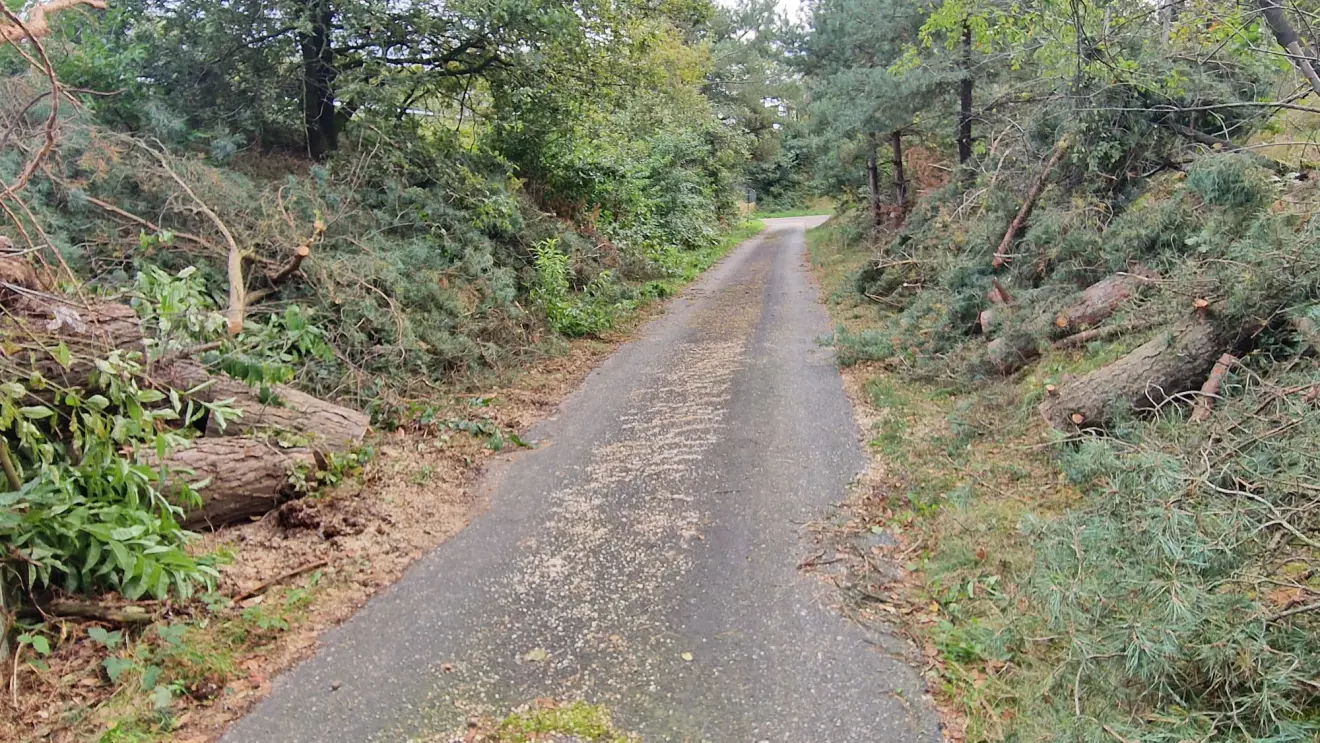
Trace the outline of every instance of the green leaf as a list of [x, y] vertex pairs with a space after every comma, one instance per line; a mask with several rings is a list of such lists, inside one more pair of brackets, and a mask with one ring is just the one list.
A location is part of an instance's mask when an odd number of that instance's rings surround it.
[[36, 420], [46, 418], [54, 415], [54, 411], [45, 406], [29, 406], [20, 408], [19, 413], [27, 418]]
[[99, 411], [103, 411], [110, 405], [110, 401], [104, 396], [99, 394], [95, 394], [87, 398], [85, 401], [87, 405]]
[[42, 635], [32, 635], [30, 641], [32, 646], [40, 655], [49, 655], [52, 650], [46, 637]]
[[89, 637], [94, 641], [110, 650], [115, 649], [122, 641], [122, 632], [117, 630], [112, 632], [106, 630], [100, 627], [90, 627], [87, 632]]
[[135, 667], [134, 662], [127, 659], [116, 657], [105, 658], [102, 664], [111, 683], [117, 683], [119, 679], [125, 672], [130, 670]]
[[140, 524], [135, 526], [113, 529], [110, 533], [110, 539], [118, 541], [126, 541], [134, 539], [142, 535], [146, 531], [146, 527]]
[[143, 672], [141, 679], [141, 687], [143, 691], [151, 691], [156, 688], [160, 675], [162, 669], [158, 666], [153, 664], [146, 667]]
[[72, 353], [64, 342], [60, 342], [51, 352], [52, 357], [65, 369], [69, 369], [72, 363]]
[[121, 570], [128, 571], [133, 567], [134, 562], [127, 549], [123, 544], [117, 541], [110, 541], [109, 545]]

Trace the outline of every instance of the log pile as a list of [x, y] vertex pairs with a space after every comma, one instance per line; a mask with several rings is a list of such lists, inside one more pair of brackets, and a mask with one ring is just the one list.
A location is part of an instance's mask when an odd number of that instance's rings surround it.
[[[1196, 298], [1189, 317], [1170, 326], [1122, 358], [1090, 373], [1047, 386], [1045, 399], [1037, 410], [1053, 428], [1065, 432], [1106, 427], [1118, 412], [1159, 410], [1173, 401], [1195, 401], [1191, 415], [1193, 423], [1208, 420], [1226, 375], [1238, 359], [1231, 353], [1261, 327], [1235, 327], [1216, 315], [1205, 298]], [[1079, 348], [1090, 342], [1148, 328], [1155, 324], [1152, 318], [1135, 317], [1122, 322], [1105, 324], [1123, 307], [1160, 283], [1161, 276], [1143, 265], [1134, 263], [1127, 271], [1114, 274], [1080, 290], [1055, 311], [1040, 313], [1016, 325], [1002, 322], [1010, 313], [1019, 312], [1009, 292], [995, 279], [987, 295], [988, 307], [980, 315], [977, 329], [987, 337], [1000, 326], [999, 334], [985, 345], [985, 356], [993, 370], [1009, 376], [1039, 358], [1043, 345], [1061, 349]], [[1320, 332], [1305, 318], [1292, 318], [1296, 330], [1310, 344], [1320, 349]]]
[[[1071, 347], [1105, 337], [1104, 329], [1096, 328], [1159, 279], [1158, 274], [1137, 263], [1127, 271], [1112, 275], [1081, 290], [1056, 312], [1037, 315], [1018, 329], [1007, 332], [986, 344], [986, 354], [991, 366], [1001, 375], [1009, 376], [1040, 357], [1042, 343], [1052, 341], [1057, 348]], [[981, 318], [982, 332], [989, 332], [991, 319], [1012, 307], [1011, 296], [994, 281], [988, 297], [992, 306], [983, 312]]]
[[[270, 398], [264, 403], [255, 390], [240, 380], [211, 371], [191, 358], [177, 358], [145, 368], [141, 384], [205, 402], [226, 401], [242, 414], [222, 427], [210, 419], [189, 446], [173, 451], [162, 461], [145, 454], [152, 466], [163, 466], [167, 493], [177, 494], [183, 483], [197, 484], [202, 503], [187, 510], [184, 526], [214, 528], [264, 514], [289, 499], [307, 492], [314, 474], [327, 466], [327, 455], [349, 451], [360, 444], [370, 425], [366, 415], [281, 385], [271, 385]], [[144, 334], [134, 309], [114, 302], [84, 302], [46, 292], [30, 269], [18, 259], [0, 256], [0, 337], [15, 341], [0, 349], [0, 356], [11, 371], [39, 373], [56, 387], [92, 390], [96, 387], [95, 360], [116, 349], [145, 354]], [[277, 431], [296, 434], [306, 444], [290, 448], [280, 446], [270, 434]], [[62, 362], [51, 350], [61, 346], [71, 352]], [[48, 405], [56, 399], [53, 393], [35, 392]]]

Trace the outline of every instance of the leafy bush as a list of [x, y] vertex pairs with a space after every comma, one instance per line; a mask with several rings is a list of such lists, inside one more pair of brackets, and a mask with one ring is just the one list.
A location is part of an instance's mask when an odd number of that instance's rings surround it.
[[580, 295], [574, 294], [569, 283], [570, 258], [559, 250], [559, 240], [551, 239], [534, 245], [536, 282], [531, 291], [531, 298], [542, 306], [552, 328], [563, 335], [574, 337], [596, 334], [612, 326], [616, 308], [605, 299], [604, 295], [612, 278], [608, 271], [598, 274]]
[[163, 599], [171, 593], [187, 598], [198, 585], [209, 586], [218, 575], [208, 564], [189, 555], [184, 548], [189, 536], [179, 527], [180, 504], [196, 503], [196, 492], [182, 484], [174, 500], [161, 491], [162, 471], [144, 460], [148, 454], [162, 457], [187, 441], [173, 426], [190, 423], [205, 413], [222, 418], [230, 412], [222, 405], [200, 404], [139, 386], [140, 364], [122, 351], [97, 360], [93, 395], [69, 388], [52, 391], [57, 405], [30, 403], [52, 387], [36, 373], [25, 383], [10, 381], [0, 386], [0, 454], [4, 457], [12, 491], [0, 495], [0, 539], [14, 549], [0, 564], [9, 603], [16, 593], [58, 588], [72, 592], [119, 591], [131, 599], [147, 594]]

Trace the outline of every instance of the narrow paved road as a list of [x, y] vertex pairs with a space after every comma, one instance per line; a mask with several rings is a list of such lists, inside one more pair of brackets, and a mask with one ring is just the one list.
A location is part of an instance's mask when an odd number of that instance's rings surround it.
[[744, 244], [686, 293], [638, 339], [611, 356], [531, 437], [546, 444], [499, 467], [490, 475], [491, 504], [472, 526], [415, 565], [404, 579], [326, 637], [318, 655], [276, 681], [273, 694], [225, 736], [232, 743], [441, 740], [471, 713], [502, 711], [537, 697], [582, 698], [609, 706], [620, 724], [651, 741], [815, 743], [936, 741], [939, 737], [912, 668], [875, 650], [873, 639], [829, 608], [834, 597], [822, 582], [799, 573], [796, 566], [808, 556], [802, 526], [844, 498], [847, 485], [866, 462], [830, 350], [817, 342], [830, 328], [806, 268], [804, 229], [818, 219], [771, 220], [762, 235]]

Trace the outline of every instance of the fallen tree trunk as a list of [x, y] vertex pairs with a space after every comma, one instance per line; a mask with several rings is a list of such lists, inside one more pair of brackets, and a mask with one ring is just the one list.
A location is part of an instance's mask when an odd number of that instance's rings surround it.
[[[0, 319], [0, 337], [8, 339], [19, 349], [6, 355], [0, 348], [0, 358], [6, 359], [14, 372], [25, 374], [36, 371], [59, 388], [88, 388], [96, 361], [116, 349], [146, 352], [140, 322], [133, 308], [117, 303], [98, 303], [80, 306], [44, 296], [18, 298], [6, 304], [7, 312]], [[197, 396], [206, 401], [231, 399], [243, 413], [242, 419], [228, 421], [223, 433], [213, 420], [208, 427], [208, 435], [248, 433], [260, 429], [278, 428], [308, 435], [322, 451], [344, 451], [359, 444], [369, 427], [369, 418], [361, 412], [337, 405], [282, 385], [271, 385], [275, 402], [263, 403], [254, 389], [239, 380], [221, 375], [212, 376], [201, 364], [181, 358], [151, 371], [152, 378], [182, 392], [209, 383]], [[70, 350], [69, 365], [65, 368], [52, 353], [61, 343]]]
[[213, 439], [204, 438], [193, 441], [191, 446], [171, 452], [162, 462], [148, 454], [148, 460], [152, 466], [163, 466], [167, 497], [177, 498], [180, 491], [179, 483], [193, 483], [202, 501], [201, 505], [187, 508], [183, 526], [192, 529], [207, 526], [214, 528], [265, 514], [287, 500], [301, 495], [316, 472], [325, 466], [325, 460], [311, 448], [283, 449], [267, 441], [251, 438], [226, 437]]
[[1215, 361], [1236, 336], [1220, 328], [1210, 319], [1199, 315], [1191, 320], [1161, 333], [1126, 356], [1102, 368], [1064, 383], [1038, 407], [1039, 413], [1056, 429], [1067, 431], [1079, 428], [1101, 427], [1109, 422], [1115, 409], [1149, 410], [1157, 408], [1174, 395], [1197, 389], [1205, 379]]
[[[58, 387], [86, 387], [95, 368], [94, 361], [117, 349], [144, 351], [143, 335], [137, 315], [131, 307], [116, 303], [95, 303], [83, 306], [53, 298], [24, 296], [6, 303], [6, 312], [0, 318], [0, 336], [17, 348], [11, 352], [0, 352], [17, 371], [24, 373], [37, 372]], [[58, 361], [53, 352], [62, 344], [71, 351], [67, 368]]]
[[243, 411], [241, 418], [227, 420], [222, 431], [214, 420], [208, 421], [207, 436], [239, 435], [272, 428], [306, 434], [312, 439], [309, 445], [323, 452], [336, 452], [348, 450], [359, 444], [369, 428], [369, 418], [361, 412], [328, 402], [283, 385], [270, 385], [276, 401], [264, 404], [259, 398], [258, 391], [240, 380], [225, 376], [213, 376], [199, 363], [189, 360], [180, 360], [154, 371], [153, 380], [180, 391], [186, 391], [210, 383], [193, 396], [208, 402], [233, 399], [233, 406]]
[[1140, 265], [1135, 265], [1127, 272], [1112, 275], [1085, 288], [1072, 303], [1059, 312], [1055, 319], [1055, 325], [1060, 331], [1071, 332], [1096, 325], [1114, 314], [1119, 307], [1135, 296], [1152, 281], [1158, 278], [1158, 274]]
[[[1008, 332], [993, 340], [986, 347], [987, 358], [997, 372], [1005, 376], [1011, 375], [1039, 357], [1041, 353], [1041, 343], [1057, 337], [1063, 332], [1095, 325], [1109, 318], [1127, 301], [1138, 294], [1145, 285], [1158, 275], [1137, 264], [1128, 272], [1112, 275], [1083, 289], [1072, 302], [1054, 316], [1052, 322], [1048, 314], [1036, 317], [1017, 330]], [[1101, 337], [1105, 337], [1106, 333], [1083, 331], [1070, 337], [1072, 343], [1078, 344]], [[981, 312], [982, 333], [988, 332], [996, 311], [994, 307]], [[1002, 288], [996, 283], [989, 295], [992, 304], [1007, 305]]]

